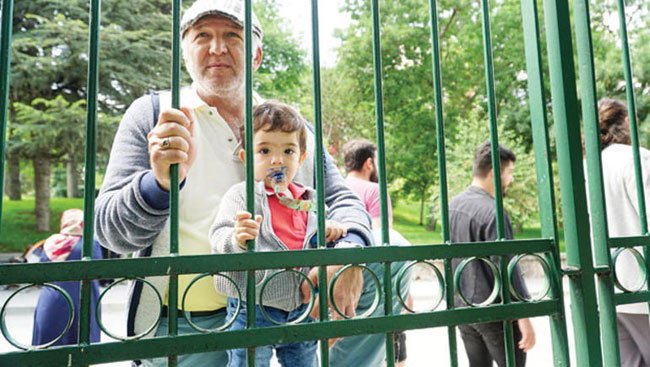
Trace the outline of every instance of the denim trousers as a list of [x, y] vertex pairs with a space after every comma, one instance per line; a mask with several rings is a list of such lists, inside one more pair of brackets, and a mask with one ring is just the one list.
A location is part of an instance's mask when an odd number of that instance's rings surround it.
[[[183, 355], [178, 355], [178, 367], [208, 367], [225, 366], [228, 359], [226, 352], [222, 351], [211, 352]], [[192, 321], [200, 327], [207, 329], [213, 329], [224, 324], [226, 317], [226, 313], [224, 309], [223, 311], [213, 315], [198, 317], [193, 317]], [[178, 335], [195, 334], [201, 333], [190, 326], [183, 317], [178, 317]], [[166, 367], [168, 358], [155, 358], [141, 361], [143, 367]], [[162, 317], [155, 336], [163, 336], [167, 335], [168, 325], [168, 317]]]
[[[318, 367], [318, 361], [316, 353], [317, 347], [317, 341], [306, 341], [302, 342], [269, 345], [256, 348], [255, 361], [257, 367], [269, 367], [271, 358], [275, 349], [277, 359], [282, 366], [291, 367]], [[307, 305], [302, 305], [296, 309], [289, 312], [271, 307], [256, 305], [255, 328], [263, 327], [276, 326], [273, 322], [265, 318], [259, 307], [263, 307], [269, 317], [275, 321], [284, 323], [298, 319], [307, 309]], [[229, 359], [228, 366], [233, 367], [246, 366], [246, 349], [232, 349], [227, 351]], [[246, 328], [246, 303], [242, 302], [240, 311], [229, 330], [241, 330]], [[228, 298], [227, 309], [227, 320], [230, 320], [235, 314], [237, 310], [238, 299]], [[314, 321], [308, 317], [301, 323], [309, 323]]]

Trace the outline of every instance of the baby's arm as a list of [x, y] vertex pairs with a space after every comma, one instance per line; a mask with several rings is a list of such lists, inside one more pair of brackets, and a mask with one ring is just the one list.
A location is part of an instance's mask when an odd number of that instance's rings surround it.
[[245, 240], [243, 241], [244, 246], [242, 247], [236, 237], [237, 224], [243, 221], [238, 219], [239, 213], [245, 213], [250, 221], [250, 215], [246, 210], [245, 187], [241, 184], [236, 184], [225, 193], [221, 201], [219, 209], [214, 222], [210, 230], [209, 237], [211, 247], [213, 253], [241, 253], [245, 248]]
[[236, 213], [235, 218], [236, 219], [234, 228], [233, 239], [242, 249], [246, 249], [246, 241], [256, 239], [259, 232], [260, 225], [262, 220], [262, 216], [258, 215], [255, 216], [255, 220], [251, 220], [252, 216], [250, 212], [244, 211], [240, 211]]
[[326, 242], [328, 243], [339, 239], [347, 235], [347, 228], [340, 223], [336, 221], [332, 220], [327, 220], [325, 224], [326, 224]]

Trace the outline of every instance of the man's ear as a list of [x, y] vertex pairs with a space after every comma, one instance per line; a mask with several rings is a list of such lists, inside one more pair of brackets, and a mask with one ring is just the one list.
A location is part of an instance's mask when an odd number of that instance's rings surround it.
[[244, 149], [240, 149], [239, 153], [239, 157], [243, 164], [244, 163], [245, 165], [245, 151]]
[[364, 163], [364, 165], [363, 165], [365, 169], [371, 172], [374, 170], [374, 160], [372, 157], [368, 157]]
[[263, 53], [261, 47], [258, 47], [256, 51], [255, 50], [255, 55], [253, 59], [253, 71], [257, 71], [261, 65]]

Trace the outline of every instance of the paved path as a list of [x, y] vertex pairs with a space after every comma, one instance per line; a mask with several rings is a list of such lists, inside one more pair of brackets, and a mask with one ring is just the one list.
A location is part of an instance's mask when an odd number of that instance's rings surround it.
[[[424, 366], [449, 366], [449, 358], [447, 332], [446, 327], [427, 329], [407, 331], [407, 347], [408, 355], [407, 366], [419, 367]], [[7, 323], [8, 329], [13, 336], [24, 343], [29, 343], [31, 338], [33, 310], [35, 306], [39, 290], [32, 288], [23, 295], [15, 297], [11, 302], [7, 313]], [[118, 285], [106, 295], [102, 305], [102, 318], [111, 332], [124, 335], [125, 331], [125, 314], [124, 301], [126, 297], [126, 286]], [[547, 367], [553, 365], [549, 324], [547, 317], [539, 317], [532, 320], [537, 335], [537, 345], [528, 355], [527, 367]], [[432, 281], [417, 280], [412, 283], [412, 293], [415, 309], [427, 309], [427, 303], [432, 301], [431, 290], [436, 288]], [[459, 366], [468, 366], [461, 338], [458, 337]], [[4, 338], [0, 336], [0, 353], [15, 349]], [[0, 291], [0, 304], [1, 306], [16, 288]], [[126, 367], [130, 365], [129, 361], [100, 365], [114, 367]], [[570, 320], [568, 322], [570, 343], [572, 344], [573, 337]], [[102, 334], [102, 341], [107, 342], [112, 340], [106, 335]], [[576, 364], [572, 355], [572, 365]], [[443, 303], [438, 309], [444, 309]], [[565, 284], [565, 291], [569, 287]], [[279, 366], [276, 362], [272, 366]]]

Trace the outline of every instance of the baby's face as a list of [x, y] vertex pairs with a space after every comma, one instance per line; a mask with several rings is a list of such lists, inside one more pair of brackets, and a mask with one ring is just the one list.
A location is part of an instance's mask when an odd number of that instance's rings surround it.
[[305, 158], [305, 153], [301, 153], [299, 145], [298, 131], [289, 133], [280, 130], [274, 131], [265, 131], [262, 129], [254, 134], [253, 141], [255, 181], [264, 180], [267, 187], [273, 188], [277, 185], [280, 186], [280, 192], [285, 192]]

